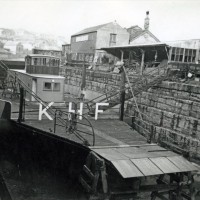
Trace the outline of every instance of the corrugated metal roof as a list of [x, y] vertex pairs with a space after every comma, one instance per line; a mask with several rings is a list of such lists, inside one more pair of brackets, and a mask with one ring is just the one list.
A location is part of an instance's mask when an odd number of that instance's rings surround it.
[[36, 54], [28, 54], [27, 57], [29, 56], [30, 57], [49, 57], [57, 59], [61, 59], [58, 57], [50, 55]]
[[141, 44], [134, 44], [122, 45], [118, 46], [106, 47], [100, 48], [103, 50], [111, 49], [124, 48], [139, 47], [147, 47], [156, 46], [154, 47], [159, 46], [169, 46], [165, 43], [161, 42], [157, 42], [155, 43]]
[[72, 36], [81, 35], [82, 34], [94, 32], [103, 27], [107, 25], [113, 23], [111, 22], [109, 23], [108, 23], [96, 26], [84, 29], [83, 30], [72, 35]]
[[91, 150], [98, 154], [98, 155], [102, 157], [112, 164], [123, 178], [129, 178], [146, 176], [157, 175], [168, 173], [187, 172], [191, 171], [195, 171], [198, 169], [194, 165], [182, 157], [155, 144], [156, 145], [149, 145], [134, 146], [136, 147], [130, 146], [123, 147], [97, 148], [91, 148]]

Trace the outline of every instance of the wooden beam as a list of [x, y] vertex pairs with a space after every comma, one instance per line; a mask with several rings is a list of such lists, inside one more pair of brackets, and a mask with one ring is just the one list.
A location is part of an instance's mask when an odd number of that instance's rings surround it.
[[122, 67], [121, 77], [120, 90], [120, 111], [119, 115], [120, 113], [119, 120], [122, 121], [123, 121], [124, 115], [124, 111], [125, 95], [125, 80], [126, 80], [124, 68]]
[[85, 164], [83, 167], [83, 171], [86, 173], [89, 178], [93, 180], [94, 179], [94, 175], [93, 174], [90, 170]]
[[24, 110], [23, 112], [24, 108], [24, 100], [25, 102], [24, 95], [24, 88], [22, 87], [20, 87], [20, 99], [19, 114], [18, 121], [19, 123], [23, 121], [24, 121], [24, 116], [23, 114]]
[[92, 189], [83, 178], [84, 177], [80, 176], [79, 179], [80, 182], [87, 192], [91, 192], [92, 190]]

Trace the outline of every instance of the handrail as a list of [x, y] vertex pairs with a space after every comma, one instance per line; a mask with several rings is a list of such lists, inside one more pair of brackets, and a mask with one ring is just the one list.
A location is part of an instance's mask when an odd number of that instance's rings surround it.
[[[93, 127], [91, 123], [87, 118], [82, 115], [80, 115], [76, 112], [77, 113], [73, 113], [65, 111], [60, 110], [56, 110], [55, 112], [54, 121], [54, 134], [56, 131], [56, 126], [60, 126], [65, 128], [66, 130], [66, 132], [74, 133], [75, 136], [84, 142], [84, 144], [90, 145], [87, 139], [86, 139], [81, 135], [77, 132], [79, 132], [83, 133], [87, 135], [91, 135], [93, 138], [93, 142], [92, 146], [95, 146], [95, 135]], [[92, 134], [84, 131], [83, 130], [79, 130], [77, 126], [79, 124], [82, 126], [90, 127], [92, 132]], [[64, 118], [65, 123], [63, 124], [61, 124], [57, 123], [57, 119], [61, 118], [61, 116], [63, 120]], [[83, 123], [78, 121], [78, 118], [81, 117], [85, 119], [83, 120], [86, 120], [88, 124]]]
[[[21, 85], [30, 95], [34, 97], [36, 101], [40, 103], [44, 106], [46, 107], [49, 105], [44, 101], [34, 92], [18, 77], [16, 73], [12, 72], [2, 60], [0, 60], [0, 67], [2, 67], [6, 72], [7, 70], [8, 75], [9, 75], [17, 81], [19, 85]], [[48, 107], [48, 112], [49, 110], [50, 114], [54, 116], [54, 119], [56, 114], [59, 110], [59, 112], [63, 112], [63, 111], [56, 109], [57, 110], [52, 109], [54, 108]], [[86, 119], [82, 114], [82, 117], [89, 123], [92, 128], [93, 136], [93, 146], [95, 143], [95, 138], [94, 131], [92, 125], [89, 121], [90, 120]], [[62, 126], [66, 125], [66, 122], [64, 118], [58, 118], [59, 121]], [[76, 136], [79, 134], [75, 134]]]

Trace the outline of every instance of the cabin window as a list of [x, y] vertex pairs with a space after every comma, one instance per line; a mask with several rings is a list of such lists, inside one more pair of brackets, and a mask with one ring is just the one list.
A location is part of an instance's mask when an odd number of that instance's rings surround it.
[[27, 65], [31, 65], [31, 58], [27, 57], [29, 58], [26, 59]]
[[60, 83], [54, 83], [53, 87], [53, 91], [60, 91]]
[[34, 65], [37, 65], [37, 58], [34, 58]]
[[43, 58], [42, 60], [42, 64], [45, 65], [46, 65], [46, 58]]
[[50, 82], [46, 82], [45, 81], [43, 90], [52, 90], [52, 83]]

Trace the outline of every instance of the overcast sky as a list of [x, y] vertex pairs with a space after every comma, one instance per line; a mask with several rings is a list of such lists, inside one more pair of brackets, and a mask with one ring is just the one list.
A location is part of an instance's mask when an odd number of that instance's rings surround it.
[[129, 27], [137, 24], [143, 28], [144, 21], [146, 10], [150, 11], [150, 31], [158, 38], [162, 41], [166, 41], [188, 39], [200, 39], [200, 0], [122, 0], [72, 0], [0, 0], [0, 27], [5, 28], [20, 28], [41, 33], [45, 33], [63, 36], [67, 37], [68, 42], [71, 35], [85, 28], [111, 22], [115, 21], [123, 27]]

